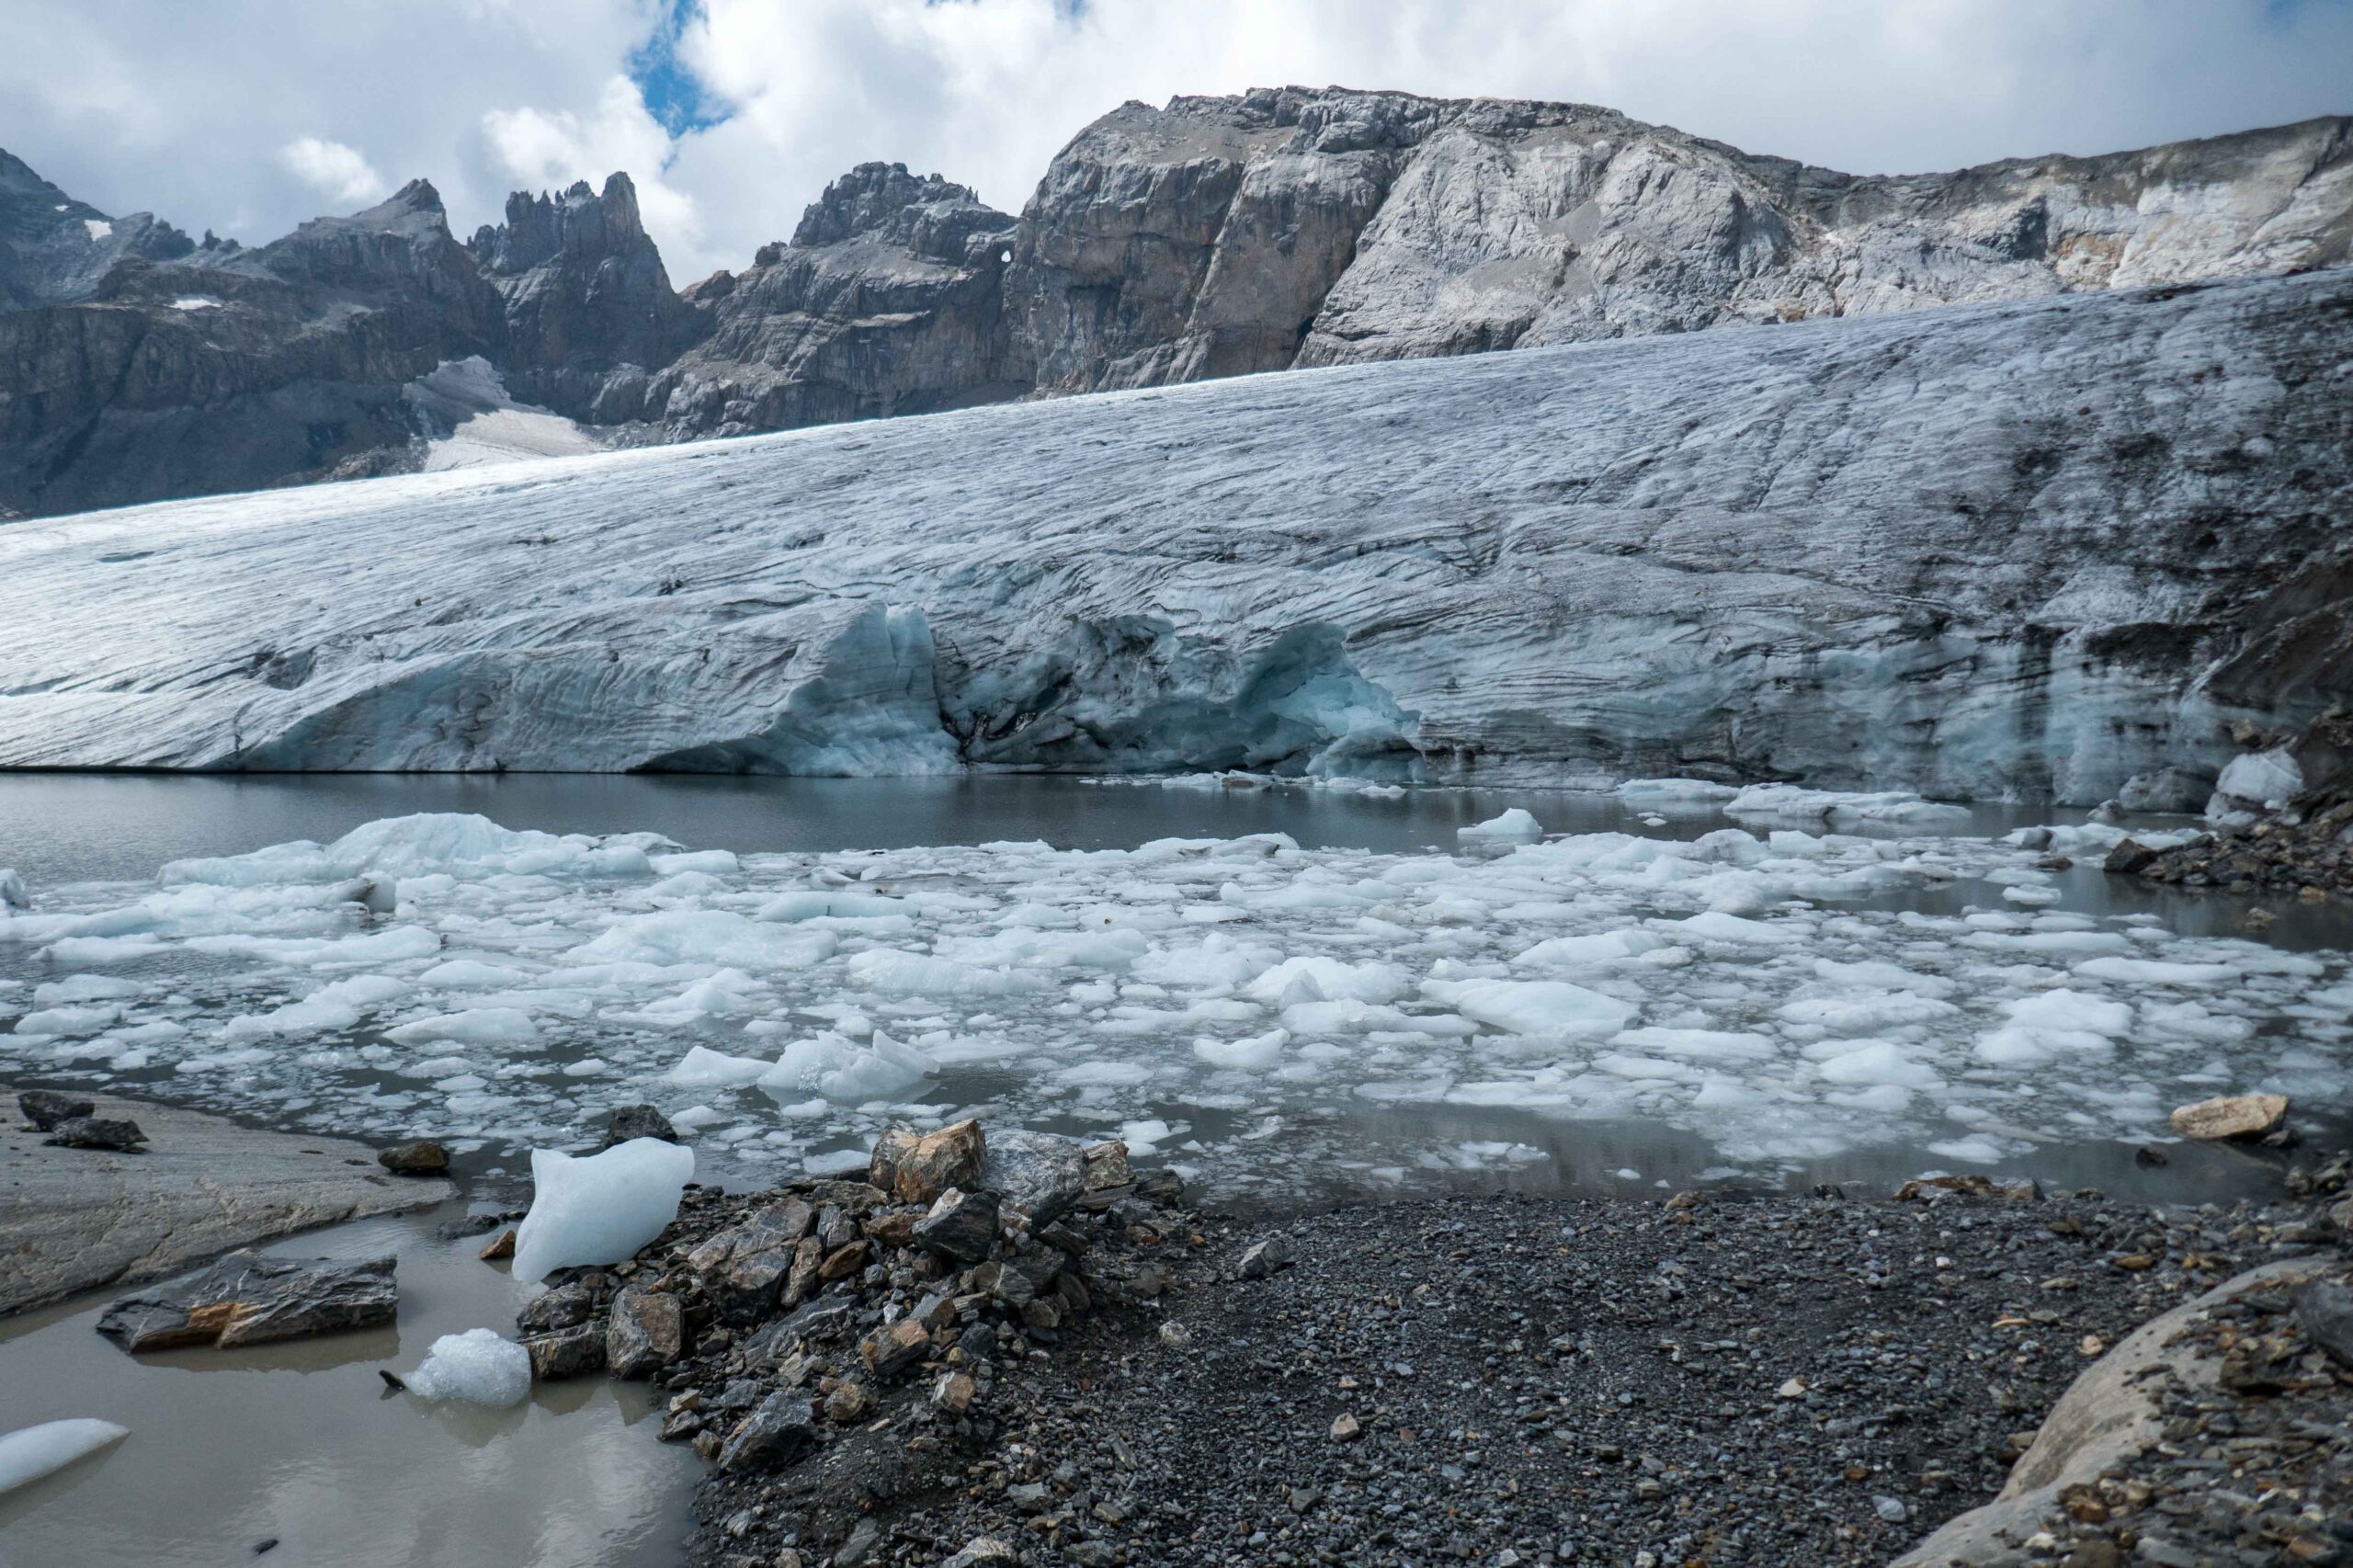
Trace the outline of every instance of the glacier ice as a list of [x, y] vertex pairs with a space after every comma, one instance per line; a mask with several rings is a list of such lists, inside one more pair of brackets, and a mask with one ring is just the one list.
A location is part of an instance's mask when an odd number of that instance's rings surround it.
[[534, 1187], [532, 1205], [517, 1230], [513, 1272], [519, 1280], [537, 1281], [557, 1267], [620, 1263], [652, 1240], [676, 1217], [685, 1184], [694, 1176], [696, 1158], [692, 1149], [654, 1138], [630, 1140], [594, 1155], [575, 1157], [556, 1150], [534, 1149], [530, 1157]]
[[515, 1406], [529, 1398], [532, 1382], [531, 1357], [524, 1346], [486, 1327], [438, 1336], [422, 1363], [404, 1379], [408, 1390], [428, 1400], [457, 1400], [498, 1409]]
[[39, 1424], [0, 1436], [0, 1495], [35, 1481], [129, 1436], [129, 1429], [114, 1423], [96, 1418], [68, 1418]]
[[[2341, 517], [2301, 499], [2299, 473], [2342, 479], [2347, 399], [2295, 391], [2337, 384], [2352, 271], [1318, 370], [189, 502], [0, 527], [0, 765], [339, 769], [750, 770], [846, 775], [1015, 767], [1098, 773], [1181, 769], [1221, 790], [1241, 767], [1339, 779], [1574, 783], [1639, 778], [1652, 805], [1722, 804], [1716, 782], [1779, 781], [1733, 798], [1736, 812], [1794, 825], [1927, 821], [1923, 798], [2196, 802], [2233, 756], [2225, 722], [2299, 723], [2334, 690], [2276, 630], [2309, 613], [2278, 562], [2334, 572], [2350, 549]], [[353, 842], [179, 870], [201, 878], [402, 879], [446, 848], [517, 876], [644, 873], [659, 845], [606, 846], [453, 827], [449, 845]]]

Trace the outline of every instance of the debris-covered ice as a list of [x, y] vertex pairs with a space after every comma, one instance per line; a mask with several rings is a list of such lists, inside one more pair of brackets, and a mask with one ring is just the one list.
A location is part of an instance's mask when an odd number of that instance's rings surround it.
[[533, 1378], [529, 1354], [523, 1346], [486, 1327], [437, 1337], [422, 1364], [404, 1380], [409, 1391], [429, 1400], [458, 1400], [500, 1409], [518, 1404], [529, 1397]]
[[40, 1424], [0, 1436], [0, 1494], [37, 1480], [130, 1435], [127, 1427], [97, 1418], [69, 1418]]
[[[1998, 1164], [2051, 1141], [2165, 1138], [2169, 1107], [2225, 1090], [2285, 1092], [2319, 1108], [2352, 1100], [2353, 987], [2346, 956], [2174, 931], [2154, 915], [2071, 910], [2051, 853], [2097, 857], [2124, 831], [2100, 823], [2023, 829], [2000, 839], [1945, 835], [1913, 800], [1651, 786], [1642, 800], [1744, 814], [1690, 839], [1597, 833], [1404, 854], [1302, 846], [1277, 834], [1074, 852], [1031, 842], [815, 854], [688, 854], [658, 836], [516, 834], [478, 817], [417, 816], [374, 823], [338, 841], [168, 866], [157, 885], [35, 888], [35, 908], [0, 915], [0, 966], [40, 982], [0, 993], [0, 1062], [75, 1082], [144, 1081], [157, 1093], [352, 1132], [537, 1153], [540, 1191], [517, 1273], [625, 1254], [658, 1229], [681, 1181], [799, 1168], [860, 1150], [886, 1122], [961, 1117], [1129, 1140], [1214, 1182], [1512, 1165], [1542, 1123], [1631, 1122], [1706, 1140], [1713, 1159], [1758, 1166], [1890, 1144]], [[617, 1104], [656, 1102], [697, 1151], [654, 1143], [570, 1161]], [[1847, 811], [1881, 813], [1867, 833], [1836, 830]]]

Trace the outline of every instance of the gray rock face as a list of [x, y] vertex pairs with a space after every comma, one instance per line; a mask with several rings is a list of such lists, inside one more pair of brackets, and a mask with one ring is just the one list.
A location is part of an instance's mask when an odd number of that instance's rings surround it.
[[449, 358], [503, 351], [501, 298], [449, 233], [438, 192], [417, 180], [378, 207], [350, 217], [315, 220], [270, 245], [249, 251], [200, 250], [177, 260], [119, 259], [86, 300], [0, 313], [0, 508], [51, 513], [127, 504], [161, 495], [199, 494], [392, 471], [407, 462], [413, 426], [399, 389]]
[[625, 418], [601, 411], [600, 397], [611, 379], [661, 368], [709, 331], [709, 318], [674, 291], [655, 245], [642, 227], [633, 184], [625, 173], [614, 173], [598, 194], [583, 181], [552, 197], [517, 191], [507, 199], [505, 225], [480, 229], [467, 248], [504, 300], [506, 350], [502, 361], [511, 389], [525, 399], [578, 417]]
[[790, 244], [764, 245], [745, 273], [717, 275], [689, 289], [687, 296], [710, 320], [708, 338], [653, 377], [616, 376], [597, 401], [598, 417], [646, 420], [654, 438], [671, 440], [941, 410], [1025, 394], [1030, 382], [1011, 365], [1001, 313], [1002, 275], [1012, 248], [1014, 220], [978, 202], [972, 191], [937, 176], [915, 177], [901, 165], [867, 164], [838, 179], [806, 211]]
[[2339, 118], [2107, 156], [2019, 159], [1945, 175], [1861, 177], [1758, 156], [1588, 106], [1290, 88], [1122, 107], [1090, 126], [1057, 156], [1027, 209], [1006, 293], [1042, 390], [1096, 390], [1300, 366], [1467, 352], [2291, 270], [2344, 262], [2353, 241], [2353, 121]]
[[114, 218], [59, 189], [14, 155], [0, 151], [0, 310], [13, 311], [74, 301], [93, 296], [108, 270], [126, 256], [165, 261], [186, 256], [196, 247], [184, 233], [145, 212]]
[[325, 1259], [305, 1263], [239, 1251], [189, 1278], [116, 1301], [100, 1316], [97, 1331], [132, 1354], [209, 1344], [224, 1348], [351, 1330], [392, 1322], [397, 1310], [394, 1257], [342, 1262]]
[[980, 1178], [986, 1187], [1002, 1196], [1004, 1203], [1029, 1215], [1033, 1227], [1044, 1227], [1070, 1210], [1085, 1190], [1086, 1165], [1081, 1146], [1075, 1140], [1018, 1129], [1008, 1129], [990, 1134], [987, 1157]]

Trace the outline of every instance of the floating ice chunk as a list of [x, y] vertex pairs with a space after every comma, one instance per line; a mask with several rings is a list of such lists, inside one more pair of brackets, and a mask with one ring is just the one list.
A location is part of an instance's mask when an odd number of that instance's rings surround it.
[[102, 1032], [121, 1018], [121, 1008], [112, 1006], [64, 1006], [34, 1011], [18, 1018], [14, 1030], [18, 1035], [74, 1038], [84, 1038]]
[[1653, 1027], [1627, 1029], [1613, 1037], [1609, 1044], [1680, 1058], [1701, 1060], [1772, 1060], [1779, 1053], [1772, 1038], [1759, 1033]]
[[1245, 997], [1266, 1004], [1282, 1006], [1303, 1002], [1351, 1000], [1385, 1005], [1409, 993], [1411, 978], [1398, 966], [1377, 961], [1354, 964], [1321, 955], [1290, 958], [1264, 971], [1241, 989]]
[[1216, 1067], [1253, 1073], [1266, 1072], [1277, 1064], [1290, 1036], [1288, 1029], [1279, 1028], [1264, 1034], [1233, 1040], [1222, 1040], [1207, 1038], [1196, 1039], [1192, 1048], [1196, 1056]]
[[1526, 982], [1490, 980], [1451, 981], [1434, 978], [1422, 983], [1422, 994], [1474, 1020], [1511, 1033], [1545, 1038], [1586, 1037], [1616, 1033], [1635, 1017], [1639, 1009], [1632, 1005], [1565, 982]]
[[1622, 962], [1668, 946], [1666, 939], [1650, 932], [1631, 928], [1606, 932], [1555, 937], [1535, 944], [1511, 960], [1515, 966], [1541, 967], [1596, 967]]
[[508, 1408], [528, 1400], [532, 1381], [530, 1354], [524, 1346], [486, 1327], [437, 1337], [423, 1363], [404, 1379], [408, 1390], [428, 1400], [458, 1400], [494, 1408]]
[[45, 1476], [129, 1436], [129, 1428], [108, 1421], [92, 1418], [69, 1418], [34, 1425], [0, 1437], [0, 1495]]
[[1118, 1140], [1126, 1143], [1131, 1155], [1145, 1155], [1157, 1153], [1159, 1144], [1178, 1135], [1178, 1130], [1165, 1119], [1150, 1119], [1132, 1120], [1122, 1123]]
[[684, 1184], [693, 1176], [696, 1160], [690, 1149], [656, 1139], [631, 1140], [595, 1155], [575, 1158], [556, 1150], [533, 1150], [531, 1162], [535, 1190], [531, 1208], [518, 1229], [514, 1274], [518, 1278], [536, 1282], [556, 1267], [620, 1263], [653, 1240], [676, 1217]]
[[2132, 1011], [2131, 1004], [2063, 987], [2004, 1004], [2006, 1011], [2015, 1025], [2028, 1028], [2083, 1031], [2110, 1037], [2120, 1036], [2131, 1026]]
[[730, 1055], [696, 1044], [665, 1075], [667, 1082], [688, 1087], [733, 1087], [754, 1084], [773, 1071], [777, 1064], [758, 1058]]
[[1927, 1152], [1942, 1158], [1977, 1164], [1993, 1164], [2004, 1158], [2006, 1152], [2000, 1140], [1983, 1134], [1958, 1139], [1930, 1142], [1927, 1146]]
[[820, 918], [854, 921], [885, 919], [909, 915], [913, 907], [906, 901], [877, 894], [830, 891], [794, 891], [780, 895], [762, 904], [756, 918], [766, 922], [793, 923]]
[[489, 1045], [526, 1045], [538, 1041], [539, 1028], [529, 1013], [511, 1007], [487, 1007], [431, 1016], [387, 1029], [385, 1038], [401, 1045], [416, 1045], [441, 1041]]
[[1664, 923], [1679, 932], [1702, 940], [1737, 945], [1778, 947], [1802, 943], [1810, 939], [1811, 929], [1801, 926], [1784, 926], [1757, 921], [1714, 909], [1683, 920]]
[[2222, 983], [2239, 977], [2241, 969], [2227, 963], [2173, 962], [2104, 956], [2075, 964], [2073, 972], [2086, 978], [2124, 983], [2185, 986], [2201, 986]]
[[1781, 1005], [1775, 1015], [1786, 1022], [1821, 1028], [1836, 1034], [1862, 1035], [1955, 1016], [1960, 1010], [1950, 1003], [1903, 991], [1890, 994], [1802, 998]]
[[1525, 808], [1514, 807], [1487, 821], [1458, 828], [1458, 839], [1472, 841], [1532, 840], [1541, 838], [1542, 829], [1536, 818]]
[[[1941, 1085], [1942, 1078], [1932, 1069], [1910, 1058], [1899, 1046], [1888, 1041], [1872, 1041], [1847, 1050], [1816, 1063], [1816, 1073], [1827, 1082], [1849, 1085], [1889, 1085], [1908, 1088], [1925, 1088]], [[1853, 1043], [1841, 1041], [1841, 1047]]]
[[1848, 792], [1815, 790], [1787, 784], [1756, 785], [1741, 790], [1722, 808], [1727, 815], [1824, 820], [1837, 818], [1891, 822], [1921, 823], [1968, 817], [1967, 807], [1928, 801], [1910, 791]]
[[747, 970], [802, 970], [832, 957], [838, 944], [829, 931], [798, 931], [722, 910], [679, 909], [621, 917], [598, 936], [565, 955], [574, 964], [625, 962], [721, 965]]
[[687, 873], [699, 873], [715, 876], [734, 875], [742, 869], [739, 858], [733, 852], [721, 849], [652, 855], [650, 860], [653, 871], [665, 877]]
[[472, 959], [458, 959], [445, 961], [429, 968], [417, 977], [419, 984], [442, 988], [488, 988], [512, 986], [526, 981], [530, 977], [521, 970]]
[[1741, 792], [1739, 787], [1703, 780], [1677, 778], [1663, 778], [1628, 780], [1617, 786], [1616, 792], [1620, 798], [1638, 804], [1661, 805], [1682, 803], [1711, 803], [1732, 800]]
[[867, 1045], [860, 1045], [839, 1033], [828, 1031], [789, 1044], [774, 1064], [761, 1074], [756, 1082], [771, 1095], [815, 1092], [838, 1102], [858, 1103], [896, 1094], [938, 1073], [936, 1061], [877, 1029]]
[[858, 987], [888, 994], [939, 996], [984, 995], [999, 996], [1029, 994], [1046, 989], [1055, 983], [1047, 975], [981, 968], [947, 959], [891, 949], [876, 949], [852, 955], [847, 965], [851, 983]]
[[97, 1001], [116, 1001], [141, 994], [143, 988], [137, 983], [113, 977], [90, 974], [74, 974], [61, 981], [40, 983], [34, 989], [33, 999], [37, 1006], [49, 1007]]
[[0, 918], [5, 918], [12, 912], [30, 908], [30, 899], [25, 883], [20, 874], [12, 868], [0, 868]]
[[439, 951], [440, 938], [435, 932], [421, 926], [402, 926], [378, 932], [338, 938], [274, 937], [227, 935], [194, 937], [186, 944], [191, 950], [217, 956], [248, 957], [315, 968], [382, 965], [433, 956]]

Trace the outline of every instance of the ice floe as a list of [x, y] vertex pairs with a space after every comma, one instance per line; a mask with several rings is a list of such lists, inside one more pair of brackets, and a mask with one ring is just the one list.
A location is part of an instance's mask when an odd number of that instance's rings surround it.
[[[0, 972], [32, 983], [0, 990], [0, 1063], [93, 1082], [161, 1082], [166, 1094], [368, 1136], [432, 1136], [534, 1154], [541, 1183], [518, 1272], [619, 1256], [657, 1230], [699, 1157], [710, 1179], [851, 1159], [885, 1122], [962, 1115], [1131, 1141], [1211, 1179], [1290, 1180], [1344, 1169], [1383, 1183], [1480, 1159], [1507, 1168], [1544, 1124], [1631, 1123], [1704, 1138], [1718, 1160], [1766, 1165], [1884, 1143], [1998, 1162], [2052, 1140], [2164, 1138], [2165, 1108], [2223, 1082], [2328, 1106], [2353, 1102], [2353, 979], [2345, 956], [2192, 934], [2071, 897], [2098, 872], [2037, 869], [2053, 849], [2094, 855], [2122, 830], [2094, 823], [1957, 837], [1906, 800], [1653, 781], [1629, 790], [1744, 823], [1683, 838], [1611, 833], [1476, 840], [1451, 853], [1302, 848], [1279, 834], [1063, 851], [1034, 841], [788, 856], [689, 850], [649, 834], [596, 837], [512, 832], [478, 817], [423, 816], [376, 822], [339, 840], [166, 866], [154, 885], [57, 888], [0, 915]], [[616, 1104], [657, 1102], [698, 1152], [658, 1145], [569, 1161]], [[1870, 833], [1840, 831], [1842, 813], [1877, 812]]]

